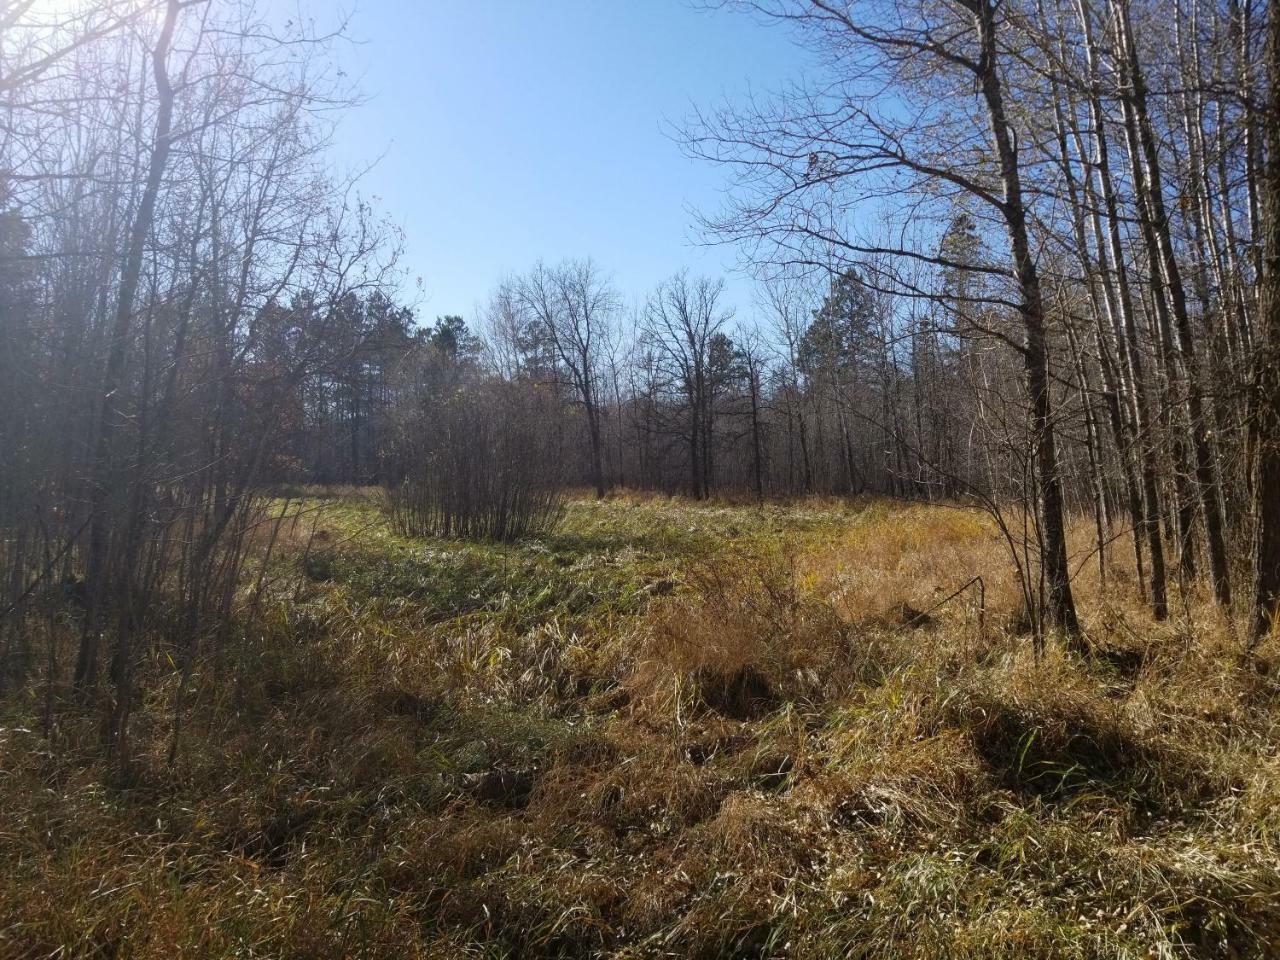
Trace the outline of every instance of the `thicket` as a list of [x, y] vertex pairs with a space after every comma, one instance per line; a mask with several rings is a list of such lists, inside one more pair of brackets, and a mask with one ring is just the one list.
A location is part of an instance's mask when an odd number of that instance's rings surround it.
[[392, 480], [386, 491], [387, 506], [394, 527], [401, 534], [513, 541], [550, 532], [564, 512], [564, 447], [555, 430], [556, 399], [549, 390], [536, 385], [479, 376], [472, 370], [457, 366], [456, 358], [437, 352], [414, 372], [404, 374], [414, 379], [395, 414], [393, 433], [387, 457]]

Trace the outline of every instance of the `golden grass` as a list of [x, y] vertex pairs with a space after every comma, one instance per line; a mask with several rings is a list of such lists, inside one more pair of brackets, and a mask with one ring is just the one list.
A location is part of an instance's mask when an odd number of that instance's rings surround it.
[[[539, 543], [503, 549], [401, 541], [380, 528], [372, 507], [344, 493], [318, 526], [328, 532], [324, 563], [299, 573], [302, 538], [285, 540], [258, 623], [194, 670], [178, 762], [167, 765], [177, 676], [159, 655], [135, 726], [140, 768], [127, 788], [115, 783], [97, 745], [97, 717], [65, 706], [50, 740], [39, 733], [38, 704], [19, 696], [6, 702], [0, 729], [0, 957], [795, 957], [1270, 957], [1280, 948], [1280, 686], [1269, 669], [1275, 646], [1246, 659], [1224, 620], [1196, 590], [1167, 624], [1148, 619], [1117, 542], [1105, 593], [1090, 562], [1077, 582], [1085, 628], [1097, 644], [1138, 653], [1134, 660], [1083, 660], [1052, 642], [1039, 659], [1016, 627], [1020, 598], [994, 526], [974, 511], [892, 503], [707, 504], [628, 495], [571, 505], [567, 529]], [[987, 616], [980, 628], [972, 595], [944, 604], [926, 624], [910, 619], [976, 574], [987, 583]], [[1071, 531], [1078, 556], [1087, 551], [1091, 528], [1081, 521]]]

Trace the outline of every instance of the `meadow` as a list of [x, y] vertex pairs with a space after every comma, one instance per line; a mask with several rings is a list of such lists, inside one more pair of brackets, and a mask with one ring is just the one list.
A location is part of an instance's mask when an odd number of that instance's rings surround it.
[[[100, 708], [45, 710], [37, 687], [0, 703], [0, 956], [7, 958], [346, 957], [724, 958], [1269, 957], [1280, 949], [1280, 691], [1274, 639], [1250, 655], [1206, 595], [1178, 595], [1171, 620], [1153, 624], [1138, 595], [1122, 539], [1103, 590], [1096, 562], [1081, 561], [1075, 581], [1091, 656], [1049, 640], [1040, 654], [1028, 636], [1007, 552], [990, 520], [975, 510], [877, 500], [734, 504], [631, 495], [572, 500], [555, 534], [506, 546], [397, 537], [370, 491], [306, 489], [304, 518], [284, 528], [268, 569], [248, 571], [239, 609], [254, 612], [189, 667], [158, 644], [133, 722], [135, 772], [122, 782], [100, 752]], [[1092, 531], [1080, 520], [1071, 535], [1082, 556]]]

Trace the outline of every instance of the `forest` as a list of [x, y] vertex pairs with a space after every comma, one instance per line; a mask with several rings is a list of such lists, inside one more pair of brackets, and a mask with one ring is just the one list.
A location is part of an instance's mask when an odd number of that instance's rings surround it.
[[699, 12], [786, 36], [814, 66], [783, 86], [694, 105], [664, 128], [668, 150], [722, 180], [720, 203], [689, 210], [697, 243], [733, 251], [736, 274], [684, 267], [633, 289], [590, 249], [552, 249], [490, 279], [471, 312], [433, 312], [406, 282], [406, 229], [332, 154], [334, 130], [364, 97], [340, 59], [363, 12], [287, 16], [253, 0], [0, 0], [0, 958], [252, 957], [1263, 958], [1280, 952], [1280, 1], [1263, 0], [710, 0]]

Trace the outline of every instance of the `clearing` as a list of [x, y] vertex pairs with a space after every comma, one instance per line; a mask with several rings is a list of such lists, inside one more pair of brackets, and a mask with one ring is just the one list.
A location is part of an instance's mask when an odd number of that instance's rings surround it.
[[[982, 513], [938, 506], [824, 500], [757, 506], [634, 497], [573, 501], [557, 534], [510, 547], [402, 539], [391, 533], [370, 493], [306, 490], [307, 517], [287, 530], [271, 568], [244, 588], [262, 627], [234, 635], [189, 673], [174, 760], [174, 708], [183, 672], [168, 654], [149, 665], [148, 693], [133, 721], [137, 770], [127, 784], [114, 781], [98, 747], [99, 713], [59, 708], [47, 738], [39, 691], [3, 703], [0, 730], [0, 955], [26, 957], [1182, 957], [1265, 956], [1280, 939], [1280, 735], [1274, 649], [1247, 660], [1206, 597], [1181, 597], [1172, 621], [1154, 626], [1126, 575], [1123, 543], [1104, 597], [1092, 563], [1076, 577], [1086, 629], [1102, 655], [1084, 660], [1051, 641], [1039, 659], [1024, 631], [1005, 549]], [[981, 617], [976, 589], [932, 607], [975, 574], [984, 577], [986, 608]]]

